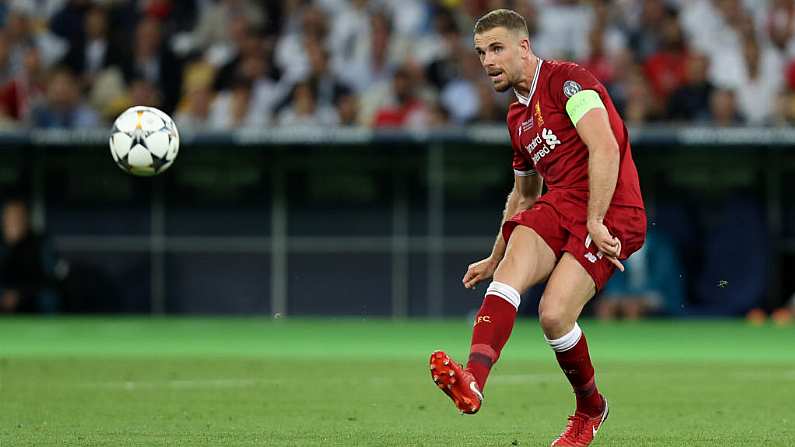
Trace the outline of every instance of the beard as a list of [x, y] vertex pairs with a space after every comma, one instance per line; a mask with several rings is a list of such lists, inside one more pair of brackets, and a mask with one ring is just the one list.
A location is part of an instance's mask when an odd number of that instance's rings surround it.
[[495, 90], [496, 91], [500, 93], [507, 91], [511, 86], [510, 82], [506, 81], [502, 81], [493, 85], [493, 86]]
[[492, 73], [487, 73], [490, 77], [493, 87], [497, 92], [504, 92], [511, 88], [512, 84], [507, 73], [503, 69]]

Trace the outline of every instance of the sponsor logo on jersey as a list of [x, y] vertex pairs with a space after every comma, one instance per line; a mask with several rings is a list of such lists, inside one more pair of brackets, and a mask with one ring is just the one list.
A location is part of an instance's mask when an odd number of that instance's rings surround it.
[[528, 153], [532, 154], [532, 153], [538, 146], [543, 141], [541, 135], [537, 133], [535, 137], [526, 145], [526, 149]]
[[[544, 127], [538, 135], [537, 133], [534, 139], [530, 141], [526, 147], [526, 149], [531, 155], [533, 163], [536, 164], [558, 146], [561, 142], [555, 134], [550, 130]], [[541, 144], [541, 148], [537, 152], [533, 153], [537, 148]]]
[[579, 92], [582, 88], [580, 84], [575, 81], [571, 80], [566, 80], [563, 85], [563, 91], [566, 97], [570, 97]]
[[546, 128], [542, 129], [542, 135], [544, 139], [546, 144], [550, 149], [550, 150], [554, 149], [557, 145], [561, 143], [557, 136], [553, 132]]

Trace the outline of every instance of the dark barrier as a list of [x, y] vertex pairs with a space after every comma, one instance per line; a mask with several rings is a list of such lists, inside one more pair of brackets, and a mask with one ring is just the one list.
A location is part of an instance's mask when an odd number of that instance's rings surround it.
[[[63, 310], [112, 312], [434, 316], [463, 314], [478, 306], [482, 293], [463, 290], [459, 281], [468, 264], [488, 254], [512, 179], [511, 152], [503, 126], [451, 130], [438, 133], [372, 132], [368, 130], [285, 129], [227, 134], [184, 135], [179, 157], [169, 172], [154, 178], [133, 178], [115, 167], [107, 148], [107, 133], [54, 131], [1, 134], [0, 183], [6, 190], [21, 190], [31, 198], [34, 224], [47, 231], [70, 268], [62, 286]], [[633, 147], [649, 212], [649, 227], [676, 252], [680, 285], [687, 295], [681, 315], [739, 314], [754, 306], [773, 307], [782, 303], [795, 288], [792, 272], [795, 249], [795, 150], [795, 132], [788, 129], [633, 128]]]

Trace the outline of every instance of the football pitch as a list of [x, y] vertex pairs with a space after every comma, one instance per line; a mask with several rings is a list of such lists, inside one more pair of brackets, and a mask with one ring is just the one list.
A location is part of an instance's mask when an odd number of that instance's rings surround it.
[[[365, 319], [89, 318], [20, 319], [0, 318], [0, 446], [542, 446], [546, 446], [560, 432], [573, 405], [572, 394], [534, 320], [520, 320], [487, 385], [484, 406], [476, 416], [461, 416], [431, 381], [426, 360], [432, 349], [443, 348], [462, 361], [468, 350], [471, 323], [463, 319], [439, 321], [420, 320], [398, 321]], [[587, 320], [581, 323], [587, 334], [599, 384], [611, 403], [611, 413], [593, 446], [795, 446], [795, 327], [754, 326], [738, 321], [657, 321], [634, 323], [603, 323]]]

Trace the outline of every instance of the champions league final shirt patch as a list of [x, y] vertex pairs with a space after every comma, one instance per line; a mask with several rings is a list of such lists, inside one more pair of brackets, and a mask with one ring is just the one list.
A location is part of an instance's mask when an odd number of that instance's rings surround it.
[[521, 123], [517, 130], [518, 135], [521, 136], [523, 132], [529, 130], [533, 125], [533, 118], [531, 115], [530, 119], [527, 120]]
[[563, 91], [566, 97], [571, 97], [575, 94], [581, 91], [581, 85], [573, 80], [566, 80], [563, 86]]

